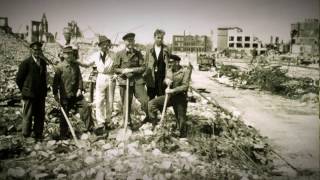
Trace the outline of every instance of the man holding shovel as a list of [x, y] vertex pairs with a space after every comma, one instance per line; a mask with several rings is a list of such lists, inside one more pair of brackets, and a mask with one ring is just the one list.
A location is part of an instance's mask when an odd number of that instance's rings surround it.
[[[181, 59], [179, 56], [171, 54], [168, 63], [168, 68], [166, 72], [165, 82], [168, 86], [166, 90], [165, 89], [166, 95], [160, 96], [156, 98], [151, 100], [148, 105], [149, 109], [149, 116], [152, 121], [154, 127], [158, 123], [157, 116], [157, 110], [162, 110], [163, 106], [168, 107], [173, 106], [174, 111], [176, 118], [176, 122], [177, 128], [180, 133], [180, 137], [187, 137], [186, 123], [187, 117], [186, 118], [187, 104], [187, 93], [191, 76], [192, 71], [192, 67], [184, 67], [179, 64]], [[167, 102], [165, 100], [167, 95]], [[163, 104], [166, 102], [168, 104]]]
[[[64, 61], [58, 65], [54, 76], [53, 85], [53, 92], [55, 100], [59, 102], [67, 115], [71, 109], [75, 106], [78, 96], [82, 95], [83, 91], [83, 85], [81, 73], [79, 66], [75, 59], [74, 52], [71, 46], [68, 46], [63, 49], [63, 55]], [[60, 120], [60, 139], [65, 139], [69, 138], [68, 124], [66, 120], [63, 116]]]
[[[145, 82], [142, 75], [145, 71], [145, 65], [143, 57], [140, 51], [139, 51], [134, 48], [135, 42], [135, 33], [129, 33], [124, 35], [122, 39], [124, 40], [126, 47], [124, 50], [118, 52], [115, 59], [115, 63], [114, 67], [115, 69], [115, 73], [119, 75], [118, 81], [120, 88], [120, 92], [121, 100], [123, 107], [123, 111], [124, 119], [126, 119], [132, 129], [137, 129], [133, 125], [130, 117], [131, 107], [133, 95], [137, 98], [137, 100], [141, 103], [142, 109], [146, 114], [146, 118], [148, 118], [148, 96], [145, 87]], [[125, 93], [128, 87], [129, 88], [128, 103], [125, 102]], [[127, 86], [127, 80], [129, 80], [129, 86]], [[126, 114], [130, 114], [126, 118]], [[126, 108], [126, 104], [129, 106]]]

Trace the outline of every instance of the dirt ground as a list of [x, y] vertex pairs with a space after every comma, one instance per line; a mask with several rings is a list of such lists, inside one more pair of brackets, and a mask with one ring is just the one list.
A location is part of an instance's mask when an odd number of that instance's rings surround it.
[[283, 157], [288, 163], [298, 170], [297, 172], [282, 160], [276, 160], [277, 170], [283, 174], [290, 176], [298, 177], [304, 172], [308, 172], [314, 176], [319, 177], [319, 131], [318, 104], [313, 102], [301, 102], [298, 100], [292, 100], [263, 91], [236, 89], [218, 83], [210, 78], [213, 72], [207, 71], [198, 71], [196, 67], [192, 75], [192, 86], [195, 88], [205, 88], [211, 92], [205, 95], [218, 102], [223, 107], [236, 114], [248, 125], [252, 126], [261, 132], [262, 135], [268, 138], [276, 153]]

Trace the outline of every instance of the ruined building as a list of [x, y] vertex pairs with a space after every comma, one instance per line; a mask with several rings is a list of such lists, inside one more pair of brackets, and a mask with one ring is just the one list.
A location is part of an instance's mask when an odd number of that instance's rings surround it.
[[8, 17], [0, 17], [0, 29], [4, 30], [6, 33], [12, 33], [12, 30], [10, 26], [9, 28], [8, 21]]
[[203, 36], [195, 35], [196, 36], [188, 35], [173, 35], [172, 48], [173, 51], [188, 52], [208, 52], [212, 50], [212, 44], [211, 40], [209, 36], [201, 35]]
[[26, 40], [29, 42], [39, 41], [42, 42], [54, 42], [54, 38], [53, 34], [48, 31], [48, 22], [45, 13], [44, 13], [41, 19], [41, 21], [31, 21], [31, 24], [26, 26], [26, 32], [27, 30], [26, 36]]
[[252, 35], [244, 34], [242, 29], [238, 27], [220, 27], [222, 28], [218, 28], [217, 47], [218, 51], [223, 51], [227, 49], [231, 50], [242, 51], [246, 52], [248, 55], [252, 50], [255, 47], [259, 54], [261, 54], [265, 53], [266, 49], [259, 38]]
[[294, 54], [319, 55], [319, 20], [317, 19], [307, 19], [303, 22], [298, 22], [294, 24], [291, 24], [291, 52]]

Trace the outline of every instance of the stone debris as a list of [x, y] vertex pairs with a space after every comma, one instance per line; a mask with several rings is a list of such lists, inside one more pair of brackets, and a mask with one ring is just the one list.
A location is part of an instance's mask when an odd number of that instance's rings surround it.
[[[21, 119], [20, 107], [6, 107], [0, 109], [0, 143], [1, 170], [5, 173], [0, 173], [0, 179], [16, 178], [33, 179], [139, 179], [147, 180], [152, 179], [192, 179], [196, 178], [201, 179], [239, 179], [249, 177], [256, 177], [263, 178], [268, 177], [268, 173], [273, 165], [269, 156], [270, 148], [263, 138], [253, 128], [248, 127], [238, 120], [236, 112], [229, 114], [211, 104], [194, 93], [190, 92], [187, 94], [194, 99], [188, 106], [188, 138], [178, 138], [175, 129], [175, 119], [172, 109], [169, 107], [166, 119], [166, 125], [162, 127], [158, 126], [156, 130], [152, 130], [152, 124], [147, 123], [140, 127], [138, 131], [132, 131], [129, 127], [124, 133], [122, 115], [117, 111], [112, 118], [110, 126], [111, 130], [103, 136], [98, 136], [87, 130], [78, 113], [74, 112], [70, 117], [82, 148], [77, 147], [73, 139], [61, 140], [57, 138], [59, 134], [59, 120], [61, 115], [51, 93], [48, 94], [46, 105], [46, 118], [43, 142], [35, 142], [32, 137], [22, 139], [18, 134]], [[15, 62], [14, 68], [8, 68], [4, 66], [7, 61], [1, 64], [1, 77], [6, 77], [10, 85], [5, 85], [7, 89], [0, 87], [1, 92], [15, 93], [17, 89], [14, 84], [13, 77], [16, 72], [18, 61]], [[132, 122], [137, 125], [145, 116], [141, 111], [137, 103], [133, 102]], [[44, 53], [56, 56], [60, 47], [56, 44], [46, 44]], [[94, 48], [90, 45], [80, 44], [80, 58], [85, 58]], [[267, 169], [262, 172], [256, 169], [248, 159], [243, 158], [237, 147], [243, 151], [259, 166]], [[88, 76], [88, 70], [82, 69], [84, 73], [84, 81]], [[121, 109], [115, 102], [115, 110]], [[116, 97], [116, 102], [121, 97]], [[59, 60], [53, 58], [53, 62]], [[2, 69], [10, 69], [5, 71]]]

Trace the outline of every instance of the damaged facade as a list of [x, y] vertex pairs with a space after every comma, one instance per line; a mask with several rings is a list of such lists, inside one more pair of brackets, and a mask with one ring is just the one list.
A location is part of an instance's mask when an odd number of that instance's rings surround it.
[[48, 22], [45, 13], [44, 13], [41, 19], [41, 21], [31, 21], [30, 25], [27, 25], [26, 28], [27, 33], [26, 34], [26, 40], [29, 42], [39, 41], [42, 42], [54, 42], [54, 38], [53, 34], [48, 31]]
[[319, 20], [317, 19], [307, 19], [303, 22], [299, 22], [292, 24], [291, 25], [291, 44], [292, 42], [291, 50], [293, 54], [319, 55]]
[[173, 35], [172, 48], [173, 51], [179, 52], [208, 52], [212, 50], [212, 43], [210, 37], [205, 35], [200, 35], [202, 36], [196, 35], [195, 36], [189, 35]]
[[237, 27], [228, 27], [224, 28], [218, 28], [218, 33], [217, 42], [218, 40], [217, 47], [218, 51], [223, 51], [227, 49], [241, 51], [243, 51], [248, 54], [249, 54], [255, 47], [258, 52], [258, 54], [262, 54], [265, 53], [266, 49], [263, 45], [261, 40], [253, 35], [244, 34], [241, 28]]

